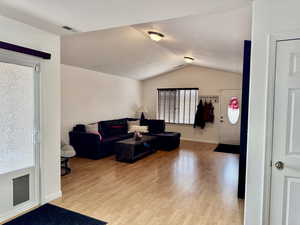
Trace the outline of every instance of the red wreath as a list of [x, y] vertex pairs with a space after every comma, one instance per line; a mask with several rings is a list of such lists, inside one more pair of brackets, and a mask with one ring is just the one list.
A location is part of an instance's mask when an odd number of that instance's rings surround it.
[[238, 98], [236, 97], [232, 97], [229, 104], [229, 108], [234, 109], [234, 110], [239, 109], [239, 107]]

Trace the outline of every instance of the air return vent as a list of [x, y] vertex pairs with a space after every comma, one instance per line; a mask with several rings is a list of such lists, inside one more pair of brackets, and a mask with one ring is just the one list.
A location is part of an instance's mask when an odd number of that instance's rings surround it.
[[71, 27], [67, 26], [62, 26], [62, 28], [68, 31], [75, 32], [77, 31]]
[[13, 206], [15, 206], [25, 202], [29, 200], [30, 198], [29, 190], [30, 180], [29, 174], [27, 175], [26, 175], [19, 177], [13, 179]]

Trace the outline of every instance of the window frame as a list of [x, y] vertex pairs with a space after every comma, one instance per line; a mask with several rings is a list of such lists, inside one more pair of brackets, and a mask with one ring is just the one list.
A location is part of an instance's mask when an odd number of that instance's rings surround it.
[[[196, 91], [195, 104], [195, 114], [196, 114], [199, 97], [199, 88], [158, 88], [157, 91], [156, 112], [156, 119], [161, 119], [161, 114], [160, 107], [161, 103], [160, 92], [164, 92], [167, 93], [169, 91], [174, 91], [175, 93], [174, 108], [180, 108], [180, 104], [181, 100], [180, 91], [184, 91], [184, 97], [183, 110], [185, 113], [186, 109], [184, 108], [188, 107], [188, 114], [184, 113], [182, 118], [183, 122], [166, 122], [171, 120], [170, 119], [171, 115], [169, 111], [169, 116], [168, 120], [166, 120], [166, 113], [165, 106], [166, 104], [164, 103], [163, 115], [163, 121], [164, 119], [166, 124], [183, 125], [187, 125], [189, 126], [194, 124], [194, 121], [191, 121], [192, 93], [192, 91]], [[177, 121], [180, 121], [180, 110], [175, 109], [173, 113], [173, 121], [176, 121], [176, 117], [177, 115]], [[189, 95], [189, 99], [187, 103], [186, 102], [187, 91], [190, 91]], [[186, 123], [186, 116], [190, 117], [189, 118], [189, 123]], [[170, 110], [171, 101], [168, 102], [169, 106], [169, 110]], [[166, 94], [164, 96], [164, 101], [165, 103], [166, 99]], [[177, 99], [178, 97], [179, 101]]]

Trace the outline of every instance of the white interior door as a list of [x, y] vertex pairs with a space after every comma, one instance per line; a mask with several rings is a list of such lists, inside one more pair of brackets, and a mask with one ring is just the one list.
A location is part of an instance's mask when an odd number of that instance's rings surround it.
[[[39, 155], [37, 137], [39, 128], [38, 117], [38, 74], [33, 64], [14, 57], [10, 58], [0, 54], [0, 103], [1, 107], [0, 114], [0, 203], [0, 222], [9, 218], [21, 212], [39, 204]], [[16, 62], [19, 64], [14, 64]]]
[[273, 147], [271, 195], [270, 225], [300, 225], [300, 40], [290, 40], [277, 42], [275, 92], [274, 117], [273, 132]]
[[241, 98], [241, 90], [222, 90], [221, 96], [220, 107], [220, 143], [223, 144], [239, 145], [240, 143], [240, 130]]

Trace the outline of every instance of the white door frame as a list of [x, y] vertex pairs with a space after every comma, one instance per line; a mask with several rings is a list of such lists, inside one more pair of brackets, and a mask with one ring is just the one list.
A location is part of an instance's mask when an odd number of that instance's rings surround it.
[[270, 219], [270, 212], [271, 190], [272, 163], [273, 147], [273, 127], [274, 113], [275, 87], [276, 65], [276, 58], [277, 42], [280, 41], [300, 39], [300, 30], [293, 31], [277, 33], [269, 35], [268, 41], [269, 43], [268, 69], [267, 76], [267, 94], [266, 121], [265, 152], [264, 169], [263, 174], [264, 178], [263, 193], [263, 210], [262, 214], [263, 216], [262, 221], [264, 225], [269, 225]]
[[31, 204], [25, 204], [19, 207], [17, 207], [10, 212], [9, 212], [1, 219], [0, 223], [6, 220], [8, 220], [28, 210], [32, 209], [34, 204], [39, 205], [44, 204], [45, 200], [43, 196], [45, 196], [45, 189], [43, 180], [44, 176], [43, 158], [43, 154], [41, 146], [41, 111], [42, 113], [41, 104], [41, 71], [42, 61], [38, 58], [11, 51], [0, 49], [0, 62], [2, 62], [32, 67], [34, 72], [34, 87], [35, 91], [34, 95], [35, 99], [34, 101], [35, 107], [34, 111], [35, 115], [34, 117], [35, 119], [34, 125], [35, 129], [33, 138], [35, 143], [34, 147], [35, 149], [35, 162], [36, 168], [35, 181], [35, 190], [38, 190], [38, 193], [34, 196], [36, 196], [36, 201]]
[[[242, 106], [242, 90], [243, 92], [242, 88], [236, 89], [220, 89], [219, 100], [219, 112], [218, 124], [218, 128], [219, 132], [218, 130], [219, 143], [221, 143], [221, 126], [222, 126], [221, 122], [219, 122], [221, 120], [220, 116], [222, 115], [222, 95], [223, 91], [240, 91], [240, 102], [239, 100], [240, 110], [238, 122], [241, 122], [241, 114], [242, 110], [243, 110], [241, 106]], [[223, 119], [224, 121], [224, 117], [228, 117], [227, 113], [227, 109], [225, 115], [223, 115]], [[240, 134], [240, 131], [239, 132]]]

